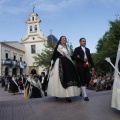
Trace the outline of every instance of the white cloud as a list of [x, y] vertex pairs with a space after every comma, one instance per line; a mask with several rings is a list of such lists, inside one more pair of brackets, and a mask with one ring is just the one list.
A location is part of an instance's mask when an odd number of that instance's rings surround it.
[[65, 8], [70, 8], [76, 5], [81, 5], [79, 6], [86, 4], [96, 4], [96, 5], [100, 4], [110, 6], [120, 6], [120, 0], [90, 0], [92, 1], [88, 0], [13, 0], [15, 1], [11, 0], [0, 0], [0, 13], [4, 13], [4, 12], [13, 14], [17, 14], [25, 12], [31, 9], [30, 8], [32, 9], [33, 5], [35, 5], [36, 9], [37, 10], [47, 12], [54, 12], [59, 11]]
[[11, 0], [0, 0], [0, 10], [1, 14], [3, 12], [7, 12], [13, 14], [17, 14], [19, 13], [28, 11], [31, 7], [31, 10], [34, 4], [36, 8], [36, 9], [41, 11], [50, 12], [54, 12], [58, 10], [62, 10], [60, 9], [65, 8], [75, 4], [79, 2], [80, 4], [84, 2], [86, 0], [21, 0], [23, 1], [19, 0], [16, 0], [11, 2]]

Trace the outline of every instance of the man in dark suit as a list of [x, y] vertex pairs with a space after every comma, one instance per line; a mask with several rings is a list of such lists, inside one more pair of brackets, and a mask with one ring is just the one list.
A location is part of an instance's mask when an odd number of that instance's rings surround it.
[[18, 83], [20, 90], [20, 94], [22, 94], [23, 93], [25, 81], [26, 81], [23, 75], [21, 75], [18, 79]]
[[43, 92], [44, 90], [44, 95], [47, 96], [47, 92], [46, 91], [47, 87], [47, 83], [45, 75], [45, 72], [41, 72], [41, 75], [39, 79], [41, 83], [42, 87]]
[[80, 46], [76, 48], [75, 49], [73, 54], [73, 58], [76, 62], [76, 66], [78, 73], [81, 83], [82, 87], [81, 86], [82, 90], [82, 94], [84, 95], [84, 99], [85, 101], [89, 101], [89, 99], [86, 92], [86, 87], [84, 86], [88, 85], [87, 86], [89, 85], [90, 77], [89, 64], [91, 64], [92, 70], [93, 73], [94, 71], [94, 65], [90, 52], [90, 50], [84, 46], [86, 46], [86, 39], [84, 38], [82, 38], [78, 41], [80, 42]]

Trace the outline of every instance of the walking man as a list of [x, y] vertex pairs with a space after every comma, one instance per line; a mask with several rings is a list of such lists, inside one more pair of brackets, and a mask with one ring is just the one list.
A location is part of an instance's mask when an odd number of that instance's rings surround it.
[[81, 83], [82, 87], [81, 85], [82, 90], [82, 94], [84, 98], [85, 101], [89, 101], [89, 99], [86, 92], [86, 86], [88, 86], [90, 81], [90, 77], [89, 64], [90, 64], [92, 68], [92, 72], [94, 72], [94, 64], [91, 56], [90, 51], [87, 47], [86, 49], [86, 40], [85, 38], [81, 38], [79, 41], [80, 45], [79, 47], [75, 48], [73, 55], [73, 57], [76, 62], [76, 66], [77, 70]]

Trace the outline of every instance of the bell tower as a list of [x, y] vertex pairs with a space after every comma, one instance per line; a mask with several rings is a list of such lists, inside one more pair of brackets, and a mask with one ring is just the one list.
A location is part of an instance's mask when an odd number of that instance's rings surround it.
[[33, 9], [33, 12], [31, 12], [27, 21], [26, 20], [27, 28], [27, 33], [25, 35], [24, 40], [21, 41], [21, 43], [29, 42], [38, 41], [44, 41], [45, 39], [44, 40], [44, 35], [40, 28], [41, 19], [40, 19], [38, 14], [34, 12], [34, 10], [35, 6]]
[[40, 23], [41, 21], [38, 15], [39, 14], [37, 14], [34, 12], [33, 12], [28, 16], [30, 16], [28, 20], [26, 22], [28, 26], [28, 30], [27, 33], [30, 34], [38, 33], [40, 30]]
[[47, 40], [44, 36], [43, 32], [42, 32], [40, 27], [41, 19], [40, 19], [38, 14], [34, 12], [34, 7], [33, 10], [30, 14], [29, 17], [26, 22], [27, 26], [27, 31], [25, 35], [23, 41], [22, 39], [20, 43], [24, 45], [25, 47], [25, 58], [27, 65], [26, 69], [26, 73], [29, 74], [31, 70], [34, 70], [32, 69], [36, 70], [36, 73], [39, 74], [41, 73], [39, 72], [41, 72], [43, 68], [40, 66], [36, 66], [38, 65], [34, 64], [35, 60], [33, 57], [37, 55], [37, 53], [41, 53], [44, 48], [45, 50], [45, 46], [44, 45]]

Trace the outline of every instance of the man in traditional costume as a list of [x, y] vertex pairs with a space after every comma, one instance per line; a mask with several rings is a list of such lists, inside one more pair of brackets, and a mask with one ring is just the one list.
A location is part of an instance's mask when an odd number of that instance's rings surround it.
[[48, 87], [47, 92], [48, 96], [50, 96], [66, 98], [67, 103], [72, 101], [70, 97], [77, 96], [79, 96], [80, 92], [80, 83], [76, 69], [73, 62], [71, 58], [71, 53], [70, 48], [66, 45], [67, 41], [65, 36], [61, 36], [59, 41], [56, 46], [53, 53], [52, 59], [50, 64], [49, 73], [48, 77], [49, 77]]
[[42, 90], [44, 91], [44, 95], [47, 96], [47, 90], [46, 92], [47, 88], [47, 82], [45, 78], [45, 72], [42, 72], [40, 77], [40, 81], [42, 86]]
[[94, 65], [90, 52], [90, 50], [84, 46], [86, 46], [86, 39], [84, 38], [82, 38], [78, 41], [80, 42], [80, 46], [76, 48], [75, 49], [73, 55], [73, 57], [76, 62], [76, 67], [78, 72], [82, 87], [81, 86], [82, 90], [82, 94], [84, 98], [85, 101], [89, 101], [89, 99], [86, 92], [86, 87], [88, 87], [90, 81], [90, 77], [89, 64], [91, 64], [92, 70], [92, 74], [94, 71]]
[[25, 81], [25, 79], [22, 74], [18, 79], [18, 83], [20, 90], [20, 94], [23, 93]]

